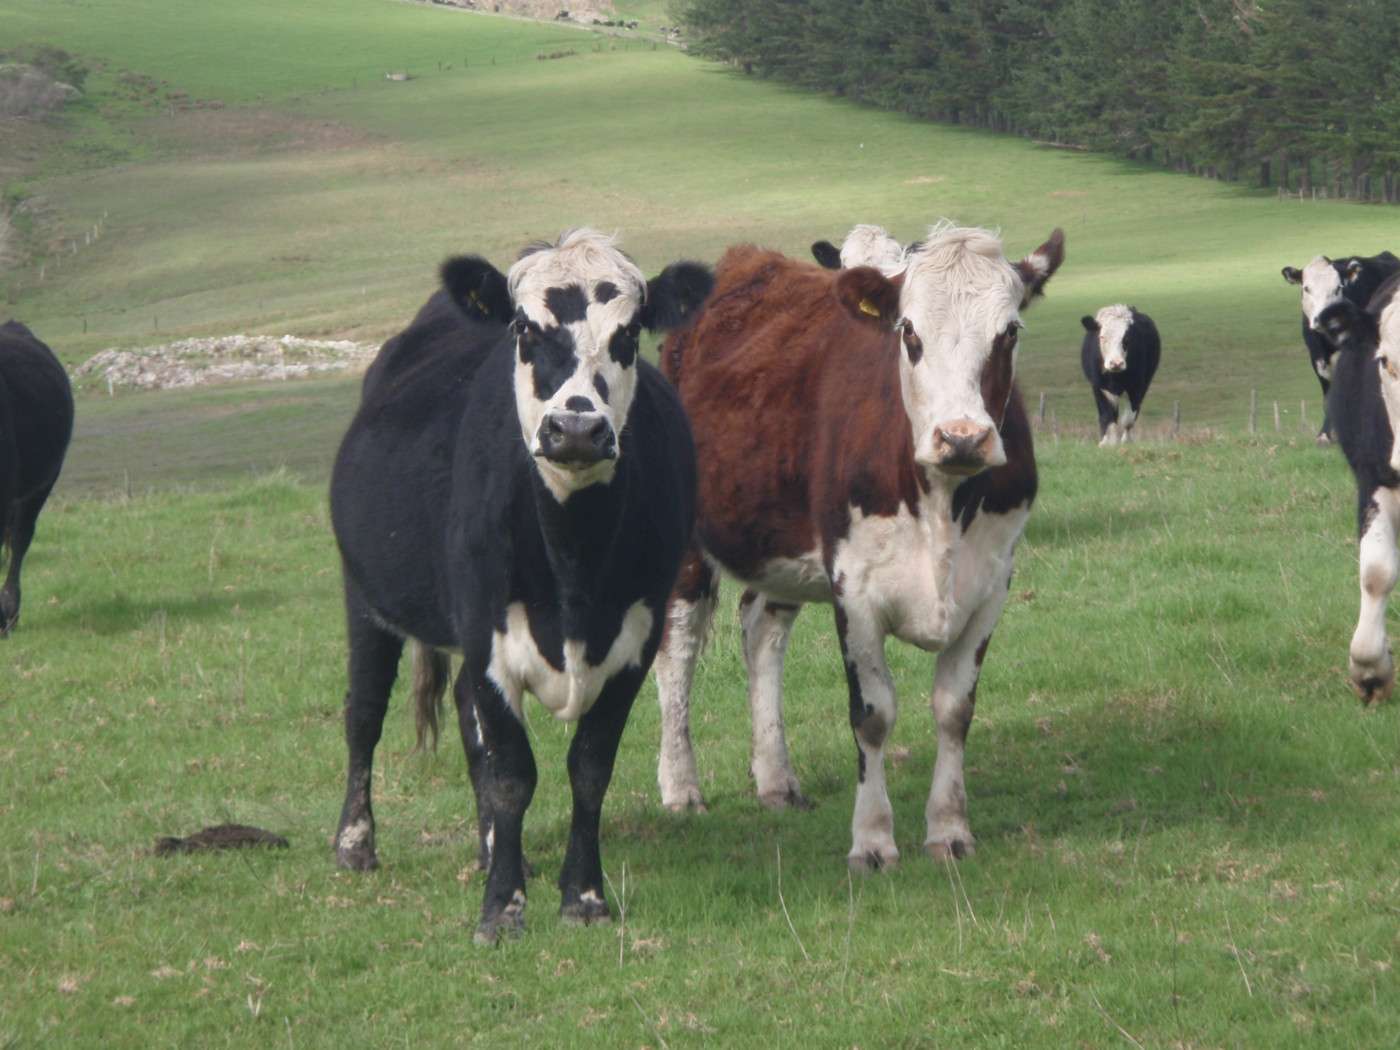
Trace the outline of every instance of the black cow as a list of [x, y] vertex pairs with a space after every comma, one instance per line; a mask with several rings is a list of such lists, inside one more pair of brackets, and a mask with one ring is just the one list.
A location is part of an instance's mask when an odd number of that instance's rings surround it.
[[637, 357], [640, 331], [670, 328], [683, 321], [710, 290], [710, 270], [695, 263], [677, 263], [649, 282], [608, 236], [576, 229], [552, 244], [533, 245], [504, 276], [482, 257], [454, 258], [442, 266], [443, 283], [407, 329], [386, 343], [365, 378], [362, 403], [338, 452], [331, 488], [332, 518], [343, 561], [349, 640], [349, 687], [345, 710], [349, 763], [346, 796], [335, 843], [339, 866], [362, 870], [377, 866], [370, 792], [372, 759], [405, 640], [413, 641], [419, 737], [436, 736], [438, 706], [448, 678], [447, 651], [464, 657], [453, 693], [476, 800], [482, 864], [488, 872], [477, 941], [487, 943], [522, 928], [526, 893], [520, 831], [538, 776], [523, 721], [523, 692], [531, 692], [560, 719], [579, 721], [567, 761], [575, 808], [560, 880], [563, 918], [584, 923], [609, 919], [597, 841], [601, 809], [625, 720], [661, 641], [667, 598], [692, 529], [696, 462], [690, 432], [675, 393], [657, 370]]
[[1302, 332], [1312, 368], [1319, 379], [1324, 400], [1324, 419], [1316, 440], [1322, 445], [1332, 440], [1328, 394], [1337, 347], [1318, 331], [1317, 323], [1324, 309], [1344, 299], [1364, 309], [1385, 279], [1400, 270], [1400, 259], [1388, 251], [1372, 257], [1349, 256], [1335, 260], [1320, 254], [1301, 270], [1294, 267], [1283, 267], [1282, 274], [1289, 283], [1301, 286]]
[[1394, 665], [1385, 630], [1386, 603], [1400, 571], [1395, 544], [1400, 524], [1400, 359], [1400, 276], [1397, 272], [1378, 289], [1365, 310], [1345, 297], [1325, 308], [1316, 318], [1316, 326], [1336, 349], [1328, 407], [1334, 431], [1356, 480], [1358, 505], [1360, 612], [1349, 650], [1349, 678], [1364, 703], [1377, 703], [1389, 695], [1394, 681]]
[[[1099, 420], [1102, 445], [1127, 443], [1160, 360], [1160, 339], [1154, 321], [1131, 306], [1116, 304], [1101, 308], [1096, 315], [1083, 317], [1081, 322], [1086, 331], [1081, 350], [1081, 360], [1083, 371], [1091, 386]], [[1125, 395], [1129, 401], [1126, 407], [1120, 403]]]
[[9, 568], [0, 596], [0, 637], [6, 636], [18, 623], [21, 599], [21, 567], [34, 535], [37, 518], [59, 476], [73, 428], [74, 406], [68, 375], [51, 350], [22, 323], [11, 320], [0, 326], [0, 543], [9, 550]]

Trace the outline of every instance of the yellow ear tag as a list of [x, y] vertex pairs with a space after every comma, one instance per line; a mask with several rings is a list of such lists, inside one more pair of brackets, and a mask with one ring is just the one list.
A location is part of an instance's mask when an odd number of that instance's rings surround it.
[[869, 316], [879, 318], [881, 313], [869, 298], [863, 298], [858, 305], [860, 312]]

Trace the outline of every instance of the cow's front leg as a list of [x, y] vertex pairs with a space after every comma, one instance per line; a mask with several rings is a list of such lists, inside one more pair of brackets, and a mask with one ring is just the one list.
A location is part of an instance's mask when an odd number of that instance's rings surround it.
[[983, 605], [971, 616], [961, 634], [938, 655], [931, 703], [938, 733], [938, 746], [930, 794], [927, 802], [925, 850], [933, 859], [958, 859], [973, 854], [976, 845], [967, 819], [964, 777], [964, 757], [966, 738], [974, 713], [977, 684], [984, 655], [1006, 599], [1007, 590], [1005, 584], [993, 586]]
[[1101, 436], [1100, 447], [1110, 446], [1119, 443], [1118, 397], [1110, 392], [1101, 388], [1095, 388], [1095, 403], [1098, 414]]
[[690, 731], [690, 701], [694, 673], [714, 613], [718, 584], [713, 568], [706, 563], [698, 550], [692, 549], [684, 560], [677, 583], [667, 607], [667, 621], [661, 646], [654, 658], [661, 718], [661, 737], [658, 764], [658, 780], [663, 806], [674, 811], [704, 810]]
[[848, 683], [851, 723], [857, 747], [858, 781], [852, 827], [852, 844], [847, 863], [855, 871], [871, 871], [896, 864], [900, 856], [893, 837], [893, 813], [885, 785], [884, 744], [895, 723], [896, 706], [893, 682], [884, 659], [883, 634], [869, 612], [848, 609], [836, 603], [836, 622]]
[[479, 813], [489, 814], [489, 825], [482, 845], [489, 858], [482, 913], [474, 938], [478, 944], [494, 944], [502, 934], [517, 935], [523, 930], [526, 899], [522, 835], [524, 814], [533, 796], [537, 780], [536, 763], [518, 711], [521, 698], [518, 692], [508, 698], [484, 672], [484, 661], [467, 660], [461, 672], [473, 699], [476, 725], [480, 728], [480, 772], [473, 779]]
[[573, 798], [573, 809], [569, 840], [559, 880], [561, 895], [561, 917], [567, 922], [587, 924], [609, 921], [611, 917], [604, 890], [599, 841], [599, 832], [603, 799], [610, 782], [617, 750], [632, 705], [645, 675], [640, 669], [627, 669], [613, 678], [605, 687], [592, 709], [581, 719], [568, 754], [568, 768]]
[[809, 804], [801, 792], [799, 783], [792, 769], [786, 743], [782, 692], [785, 651], [800, 606], [774, 602], [752, 591], [746, 591], [741, 599], [740, 614], [746, 664], [752, 727], [751, 770], [760, 802], [769, 809], [808, 808]]
[[1349, 650], [1349, 674], [1352, 686], [1365, 704], [1381, 702], [1390, 694], [1394, 679], [1394, 665], [1385, 630], [1386, 605], [1400, 569], [1396, 548], [1396, 530], [1400, 517], [1400, 492], [1384, 487], [1374, 490], [1364, 513], [1359, 552], [1360, 612]]

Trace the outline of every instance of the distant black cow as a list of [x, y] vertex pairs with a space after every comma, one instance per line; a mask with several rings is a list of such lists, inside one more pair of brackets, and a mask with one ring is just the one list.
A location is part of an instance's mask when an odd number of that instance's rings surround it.
[[442, 267], [443, 289], [434, 294], [405, 331], [387, 341], [365, 378], [362, 403], [339, 450], [331, 487], [332, 520], [342, 556], [348, 618], [349, 686], [345, 710], [349, 762], [347, 791], [336, 840], [338, 865], [355, 870], [378, 866], [370, 791], [372, 759], [405, 640], [413, 641], [419, 737], [436, 736], [438, 704], [448, 681], [447, 651], [464, 656], [453, 693], [477, 805], [481, 862], [488, 871], [477, 941], [522, 928], [526, 893], [520, 833], [538, 776], [523, 720], [523, 693], [531, 692], [559, 719], [579, 722], [567, 759], [575, 808], [560, 880], [563, 917], [584, 923], [608, 919], [598, 844], [599, 815], [625, 721], [660, 642], [668, 596], [692, 528], [696, 463], [690, 433], [675, 393], [657, 370], [637, 357], [640, 332], [676, 326], [702, 301], [712, 284], [709, 269], [693, 263], [675, 264], [649, 282], [608, 236], [577, 229], [553, 243], [528, 247], [505, 277], [482, 257], [453, 258]]
[[1336, 349], [1328, 407], [1334, 431], [1356, 480], [1358, 501], [1360, 612], [1349, 650], [1349, 676], [1354, 689], [1366, 704], [1379, 702], [1390, 694], [1394, 679], [1394, 665], [1385, 630], [1386, 603], [1400, 571], [1395, 542], [1400, 525], [1400, 276], [1398, 272], [1381, 285], [1365, 310], [1345, 297], [1322, 310], [1314, 323]]
[[22, 323], [11, 320], [0, 326], [0, 540], [9, 552], [9, 568], [0, 596], [0, 637], [6, 636], [18, 623], [21, 599], [20, 573], [24, 559], [33, 538], [37, 518], [58, 478], [72, 433], [74, 410], [70, 384], [66, 372], [50, 349]]
[[[1129, 305], [1117, 304], [1102, 308], [1095, 316], [1084, 316], [1081, 323], [1087, 331], [1080, 350], [1083, 371], [1091, 386], [1099, 420], [1102, 445], [1120, 444], [1128, 441], [1160, 359], [1160, 338], [1152, 319]], [[1127, 405], [1120, 403], [1126, 395]]]
[[1344, 299], [1360, 307], [1366, 307], [1374, 294], [1387, 277], [1400, 270], [1400, 259], [1388, 251], [1372, 257], [1349, 256], [1335, 260], [1320, 254], [1301, 270], [1294, 267], [1283, 267], [1282, 274], [1289, 283], [1301, 286], [1302, 334], [1312, 367], [1319, 379], [1324, 400], [1324, 418], [1318, 436], [1319, 443], [1328, 443], [1332, 436], [1327, 404], [1336, 347], [1317, 330], [1317, 322], [1322, 312], [1331, 305]]

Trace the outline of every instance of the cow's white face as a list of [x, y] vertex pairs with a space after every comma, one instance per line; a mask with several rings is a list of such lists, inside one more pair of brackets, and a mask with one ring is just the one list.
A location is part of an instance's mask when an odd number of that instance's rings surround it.
[[882, 227], [870, 224], [857, 224], [847, 235], [840, 249], [840, 260], [842, 268], [850, 268], [858, 266], [870, 266], [878, 269], [887, 276], [892, 276], [904, 269], [906, 263], [905, 248]]
[[614, 239], [587, 229], [566, 234], [558, 244], [528, 250], [510, 270], [507, 281], [516, 312], [511, 327], [516, 343], [515, 393], [522, 436], [544, 481], [556, 497], [565, 500], [570, 492], [612, 479], [620, 451], [619, 440], [637, 388], [636, 364], [646, 283], [640, 270], [615, 245]]
[[1400, 296], [1395, 296], [1383, 311], [1379, 320], [1379, 339], [1375, 355], [1379, 371], [1380, 388], [1392, 432], [1392, 446], [1389, 459], [1389, 466], [1393, 471], [1400, 472]]
[[1300, 271], [1290, 271], [1298, 276], [1295, 283], [1301, 284], [1301, 308], [1310, 328], [1315, 328], [1319, 315], [1329, 306], [1343, 299], [1343, 281], [1335, 265], [1328, 257], [1319, 255]]
[[1126, 368], [1126, 352], [1124, 341], [1132, 322], [1132, 312], [1130, 307], [1119, 303], [1100, 309], [1094, 317], [1098, 328], [1098, 342], [1101, 368], [1104, 373], [1123, 372]]
[[915, 461], [949, 476], [965, 476], [1007, 462], [999, 431], [1011, 392], [1020, 322], [1019, 309], [1026, 292], [1021, 275], [1004, 257], [999, 239], [982, 229], [936, 228], [922, 247], [908, 258], [899, 299], [900, 374], [903, 400], [913, 433]]

